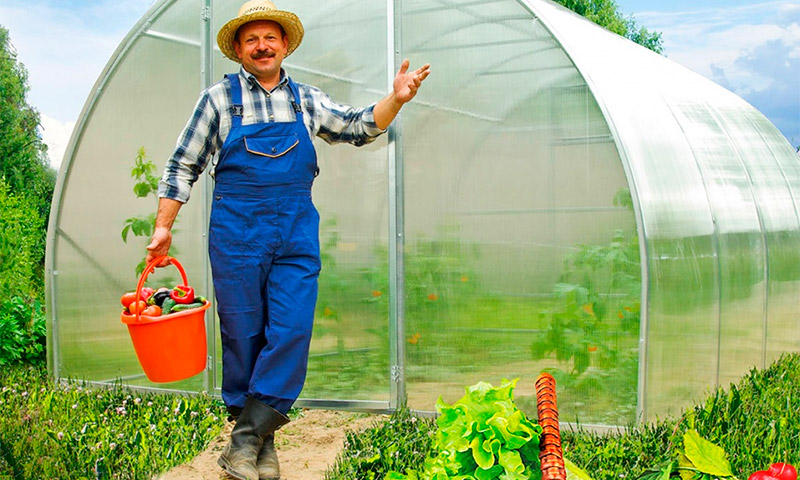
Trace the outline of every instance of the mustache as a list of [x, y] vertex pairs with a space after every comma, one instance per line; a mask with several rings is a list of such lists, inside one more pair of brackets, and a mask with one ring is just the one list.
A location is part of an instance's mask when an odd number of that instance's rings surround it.
[[275, 57], [276, 53], [274, 51], [268, 50], [264, 50], [260, 51], [257, 51], [250, 56], [254, 59], [271, 58]]

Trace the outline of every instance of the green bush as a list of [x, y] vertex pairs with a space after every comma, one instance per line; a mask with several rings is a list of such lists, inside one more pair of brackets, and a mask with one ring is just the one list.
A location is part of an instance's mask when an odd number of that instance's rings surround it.
[[19, 365], [0, 370], [0, 478], [77, 480], [86, 479], [150, 479], [154, 475], [186, 462], [202, 450], [221, 431], [224, 408], [214, 399], [206, 395], [190, 396], [171, 396], [133, 392], [118, 385], [108, 389], [94, 388], [75, 382], [54, 385], [48, 381], [46, 369]]
[[33, 204], [27, 197], [12, 193], [4, 180], [0, 177], [0, 291], [5, 295], [38, 295], [43, 289], [40, 263], [44, 254], [44, 221]]
[[46, 357], [45, 345], [46, 333], [46, 321], [43, 306], [38, 299], [28, 299], [18, 296], [14, 296], [0, 300], [0, 367], [17, 362], [24, 362], [36, 365], [43, 365]]

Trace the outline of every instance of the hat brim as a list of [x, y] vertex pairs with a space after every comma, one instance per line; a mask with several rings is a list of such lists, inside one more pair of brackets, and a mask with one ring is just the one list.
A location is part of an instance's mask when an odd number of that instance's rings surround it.
[[262, 20], [273, 21], [281, 25], [288, 39], [287, 57], [301, 44], [304, 33], [303, 26], [298, 17], [292, 12], [277, 10], [267, 10], [265, 11], [258, 11], [237, 17], [226, 23], [219, 31], [217, 37], [217, 42], [220, 49], [225, 56], [238, 63], [242, 63], [238, 57], [234, 45], [236, 39], [236, 35], [240, 27], [247, 23]]

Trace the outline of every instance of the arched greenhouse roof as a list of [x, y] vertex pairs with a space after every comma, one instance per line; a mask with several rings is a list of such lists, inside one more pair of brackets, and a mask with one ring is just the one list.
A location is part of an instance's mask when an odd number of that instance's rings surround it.
[[[362, 107], [383, 97], [402, 58], [432, 65], [433, 73], [387, 134], [367, 147], [332, 146], [316, 141], [322, 172], [313, 190], [322, 219], [323, 267], [308, 377], [301, 405], [368, 410], [391, 410], [406, 399], [412, 408], [431, 411], [436, 397], [457, 398], [468, 383], [518, 377], [529, 384], [544, 368], [561, 372], [563, 419], [617, 425], [668, 413], [698, 395], [800, 346], [798, 322], [800, 227], [796, 197], [800, 184], [796, 152], [765, 117], [734, 94], [675, 63], [599, 27], [548, 0], [419, 0], [300, 2], [277, 6], [297, 12], [307, 30], [301, 47], [283, 64], [294, 80], [318, 86], [340, 102]], [[118, 320], [120, 293], [136, 286], [135, 268], [147, 242], [146, 217], [155, 212], [155, 198], [134, 196], [131, 170], [139, 151], [161, 171], [201, 90], [237, 68], [214, 45], [217, 30], [238, 11], [239, 1], [162, 0], [151, 8], [116, 50], [87, 100], [59, 173], [48, 235], [47, 267], [49, 368], [55, 377], [80, 377], [103, 384], [120, 378], [136, 388], [218, 392], [221, 376], [217, 318], [207, 315], [209, 362], [204, 374], [173, 384], [153, 384], [143, 377], [125, 327]], [[204, 174], [176, 224], [175, 249], [198, 291], [213, 292], [206, 251], [207, 221], [213, 182]], [[535, 408], [531, 386], [517, 389], [518, 404]], [[174, 270], [153, 276], [156, 283], [174, 281]]]

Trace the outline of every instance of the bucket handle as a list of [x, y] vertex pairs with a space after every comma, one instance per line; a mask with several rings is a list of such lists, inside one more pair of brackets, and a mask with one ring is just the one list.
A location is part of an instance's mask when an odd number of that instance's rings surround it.
[[[188, 280], [184, 268], [174, 257], [166, 256], [161, 256], [152, 260], [146, 267], [142, 273], [138, 282], [136, 290], [136, 302], [143, 300], [142, 295], [142, 289], [148, 275], [154, 271], [156, 266], [166, 259], [179, 270], [182, 278], [183, 285], [188, 285]], [[140, 320], [140, 313], [138, 308], [135, 316], [138, 323]]]

